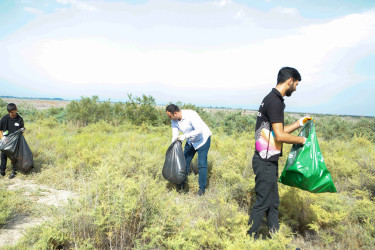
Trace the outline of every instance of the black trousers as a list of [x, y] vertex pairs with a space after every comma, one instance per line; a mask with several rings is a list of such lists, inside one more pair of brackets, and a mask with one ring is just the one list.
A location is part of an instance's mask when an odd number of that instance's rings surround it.
[[261, 224], [263, 217], [264, 213], [266, 213], [268, 229], [272, 232], [279, 231], [278, 207], [279, 205], [278, 182], [278, 161], [263, 161], [256, 151], [252, 160], [253, 169], [255, 176], [255, 183], [256, 201], [250, 215], [249, 224], [251, 227], [248, 232], [251, 236], [255, 236]]
[[[4, 171], [6, 170], [7, 160], [8, 157], [4, 154], [6, 153], [1, 152], [1, 160], [0, 171]], [[15, 165], [16, 164], [12, 164], [12, 167], [13, 171], [17, 171], [17, 169]]]

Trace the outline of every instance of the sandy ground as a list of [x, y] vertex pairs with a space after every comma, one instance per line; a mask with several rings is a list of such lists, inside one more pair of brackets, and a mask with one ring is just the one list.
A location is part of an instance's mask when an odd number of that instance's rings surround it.
[[[37, 184], [32, 181], [26, 180], [17, 179], [9, 180], [4, 179], [4, 181], [8, 181], [12, 183], [8, 187], [8, 189], [16, 191], [21, 190], [26, 197], [35, 202], [48, 206], [53, 206], [58, 207], [63, 205], [71, 198], [76, 198], [75, 194], [69, 191], [65, 190], [58, 190], [42, 185]], [[49, 219], [46, 217], [38, 218], [25, 215], [16, 215], [2, 228], [0, 228], [0, 248], [7, 245], [12, 245], [16, 243], [23, 235], [27, 228], [39, 225]], [[33, 195], [37, 191], [38, 196]]]
[[14, 103], [18, 106], [31, 106], [36, 108], [37, 109], [47, 109], [53, 107], [61, 107], [65, 108], [68, 103], [69, 105], [70, 101], [60, 100], [53, 100], [33, 99], [29, 99], [9, 98], [0, 98], [4, 101], [8, 103]]

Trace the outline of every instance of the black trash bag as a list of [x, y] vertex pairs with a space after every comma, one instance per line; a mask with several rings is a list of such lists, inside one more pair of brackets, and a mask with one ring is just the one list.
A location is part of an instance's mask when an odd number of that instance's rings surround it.
[[18, 143], [20, 136], [22, 133], [21, 128], [13, 133], [8, 135], [9, 136], [4, 136], [0, 142], [0, 151], [4, 153], [12, 160], [15, 157], [13, 157], [16, 153], [18, 149]]
[[34, 164], [33, 160], [33, 156], [31, 151], [22, 133], [24, 129], [20, 129], [5, 137], [0, 143], [0, 151], [4, 152], [10, 159], [13, 165], [15, 165], [18, 171], [26, 173], [32, 168]]
[[177, 140], [171, 144], [167, 150], [165, 158], [165, 160], [162, 172], [163, 177], [168, 181], [175, 184], [180, 184], [184, 182], [185, 181], [187, 177], [186, 170], [186, 166], [184, 154], [182, 149], [182, 145], [181, 141]]

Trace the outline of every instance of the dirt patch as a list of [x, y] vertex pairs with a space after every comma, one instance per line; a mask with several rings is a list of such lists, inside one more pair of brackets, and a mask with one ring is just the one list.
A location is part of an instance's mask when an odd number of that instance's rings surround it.
[[14, 103], [19, 107], [25, 106], [27, 107], [31, 106], [41, 110], [46, 109], [53, 107], [59, 108], [60, 107], [65, 108], [68, 103], [69, 105], [70, 101], [66, 100], [60, 100], [40, 99], [32, 99], [12, 98], [0, 98], [4, 101], [8, 103]]
[[[16, 179], [14, 179], [8, 182], [12, 183], [6, 188], [9, 190], [19, 191], [23, 192], [24, 196], [33, 201], [47, 206], [52, 206], [59, 207], [67, 203], [69, 199], [77, 198], [75, 194], [69, 191], [65, 190], [59, 190], [55, 189], [42, 185], [37, 184], [32, 181]], [[48, 219], [47, 217], [39, 218], [29, 216], [25, 215], [18, 215], [13, 217], [10, 222], [6, 224], [3, 228], [0, 228], [0, 247], [8, 245], [12, 245], [16, 244], [18, 240], [22, 237], [27, 228], [39, 225]]]
[[13, 184], [9, 185], [7, 189], [16, 191], [19, 190], [24, 190], [24, 195], [32, 200], [45, 205], [52, 205], [58, 207], [65, 204], [69, 198], [73, 198], [76, 196], [72, 192], [65, 190], [59, 190], [55, 189], [42, 185], [33, 183], [32, 181], [22, 180], [18, 179], [14, 179]]
[[22, 215], [18, 215], [14, 217], [13, 217], [11, 221], [3, 228], [0, 229], [0, 247], [2, 247], [8, 245], [12, 245], [16, 243], [23, 235], [27, 228], [39, 225], [47, 219], [48, 218], [33, 218], [28, 216]]

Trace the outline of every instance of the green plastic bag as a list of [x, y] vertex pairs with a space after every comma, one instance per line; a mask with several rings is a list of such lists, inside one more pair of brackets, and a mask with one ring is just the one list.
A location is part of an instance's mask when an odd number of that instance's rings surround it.
[[293, 145], [282, 173], [278, 181], [289, 186], [295, 187], [314, 193], [321, 193], [328, 192], [335, 193], [337, 192], [332, 180], [331, 175], [326, 166], [321, 152], [319, 147], [315, 129], [315, 125], [313, 121], [309, 120], [298, 135], [307, 138], [305, 145], [297, 144]]

